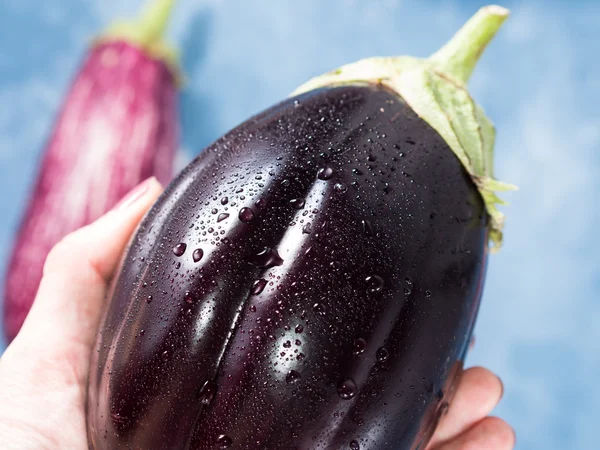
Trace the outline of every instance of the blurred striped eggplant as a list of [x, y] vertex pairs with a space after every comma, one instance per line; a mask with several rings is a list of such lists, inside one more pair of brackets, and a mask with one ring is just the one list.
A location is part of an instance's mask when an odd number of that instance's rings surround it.
[[165, 184], [172, 176], [174, 159], [178, 144], [177, 89], [178, 73], [175, 51], [163, 42], [163, 35], [174, 0], [153, 0], [136, 22], [117, 22], [105, 34], [95, 41], [65, 100], [42, 158], [41, 167], [13, 248], [6, 278], [4, 302], [4, 322], [6, 337], [10, 341], [16, 336], [32, 304], [41, 278], [44, 261], [50, 249], [67, 234], [93, 221], [108, 211], [132, 188], [148, 177], [155, 176]]

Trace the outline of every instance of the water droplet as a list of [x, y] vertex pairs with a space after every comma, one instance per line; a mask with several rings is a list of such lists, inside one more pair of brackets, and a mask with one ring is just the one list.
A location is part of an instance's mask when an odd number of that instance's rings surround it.
[[372, 162], [376, 161], [377, 157], [371, 154], [367, 157], [367, 161]]
[[367, 282], [367, 292], [372, 293], [378, 292], [382, 290], [384, 285], [384, 281], [383, 278], [377, 275], [372, 275], [367, 277], [365, 281]]
[[347, 186], [341, 183], [336, 183], [334, 186], [334, 190], [339, 193], [343, 193], [347, 192], [348, 189]]
[[283, 260], [275, 249], [269, 247], [265, 247], [261, 252], [251, 257], [249, 260], [250, 263], [258, 267], [265, 268], [269, 268], [275, 266], [280, 266], [283, 264]]
[[324, 305], [320, 303], [315, 303], [313, 306], [314, 311], [319, 315], [324, 316], [326, 313], [326, 309]]
[[195, 263], [199, 262], [202, 258], [204, 254], [203, 250], [199, 248], [197, 249], [195, 249], [192, 255], [193, 260]]
[[293, 199], [290, 201], [290, 205], [294, 208], [298, 210], [304, 208], [305, 204], [305, 200], [303, 199]]
[[304, 234], [310, 234], [311, 232], [311, 225], [310, 223], [306, 223], [302, 228], [303, 235]]
[[284, 348], [291, 348], [291, 341], [287, 340], [289, 341], [287, 341], [282, 344]]
[[369, 237], [373, 236], [373, 229], [371, 224], [370, 221], [366, 220], [362, 220], [361, 222], [363, 229], [363, 233], [364, 235]]
[[321, 180], [326, 180], [330, 179], [333, 174], [333, 169], [329, 167], [323, 167], [325, 168], [321, 168], [318, 172], [318, 178]]
[[194, 302], [194, 298], [191, 292], [187, 291], [186, 291], [184, 295], [184, 301], [185, 299], [186, 303], [191, 304]]
[[209, 380], [202, 386], [198, 392], [197, 396], [201, 404], [205, 405], [209, 405], [215, 397], [217, 390], [218, 386], [216, 382], [212, 380]]
[[173, 249], [173, 253], [178, 257], [182, 256], [185, 253], [187, 246], [185, 243], [178, 243]]
[[254, 214], [252, 210], [247, 207], [243, 207], [239, 212], [239, 218], [241, 222], [247, 223], [251, 222], [254, 218]]
[[212, 214], [215, 215], [219, 212], [218, 211], [216, 208], [213, 208], [211, 211]]
[[228, 202], [228, 197], [224, 197], [222, 198], [221, 199], [221, 203], [222, 205], [226, 205]]
[[349, 445], [349, 448], [352, 450], [360, 450], [360, 446], [357, 440], [352, 440]]
[[413, 286], [412, 281], [411, 279], [407, 277], [405, 280], [405, 281], [407, 285], [404, 289], [404, 294], [407, 296], [411, 295], [413, 290]]
[[364, 173], [360, 170], [356, 168], [353, 168], [352, 171], [353, 174], [358, 175], [359, 175], [359, 176], [363, 174]]
[[220, 222], [228, 218], [229, 216], [229, 214], [227, 213], [222, 213], [218, 215], [217, 222]]
[[286, 378], [286, 382], [291, 384], [297, 382], [301, 377], [300, 373], [294, 370], [291, 370], [287, 373]]
[[311, 246], [305, 251], [305, 255], [307, 258], [311, 258], [315, 257], [317, 253], [317, 248], [316, 250], [315, 246]]
[[337, 388], [338, 393], [341, 398], [347, 400], [353, 398], [356, 394], [358, 390], [356, 383], [352, 379], [348, 378], [343, 378], [338, 381]]
[[366, 342], [363, 338], [358, 338], [354, 341], [353, 348], [353, 353], [356, 355], [362, 354], [365, 351], [367, 343]]
[[264, 289], [267, 285], [268, 284], [267, 280], [263, 279], [258, 279], [260, 280], [256, 280], [252, 286], [251, 290], [251, 294], [254, 295], [258, 295], [263, 292]]
[[255, 203], [256, 207], [257, 207], [261, 209], [265, 207], [267, 203], [268, 202], [264, 199], [260, 199]]
[[219, 435], [216, 442], [219, 447], [220, 450], [225, 450], [230, 448], [233, 444], [233, 442], [231, 438], [223, 434], [222, 434], [220, 435]]
[[389, 351], [384, 347], [382, 347], [378, 349], [376, 353], [376, 359], [380, 362], [384, 362], [388, 360], [389, 356]]
[[146, 300], [146, 301], [148, 304], [152, 302], [153, 298], [152, 295], [149, 295]]
[[302, 324], [298, 324], [295, 328], [295, 332], [299, 334], [303, 332], [304, 328]]
[[429, 298], [431, 297], [432, 293], [430, 290], [426, 290], [425, 293], [426, 297]]

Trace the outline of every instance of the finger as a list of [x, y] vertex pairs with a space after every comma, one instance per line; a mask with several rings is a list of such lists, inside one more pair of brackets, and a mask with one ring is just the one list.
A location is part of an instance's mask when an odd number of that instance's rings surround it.
[[435, 447], [435, 450], [510, 450], [514, 449], [516, 438], [514, 431], [509, 425], [499, 418], [493, 417], [486, 417], [467, 431], [448, 442]]
[[501, 398], [503, 393], [503, 386], [501, 380], [489, 370], [481, 367], [476, 367], [466, 370], [463, 374], [458, 388], [447, 413], [441, 420], [430, 443], [430, 448], [435, 447], [438, 443], [450, 440], [459, 435], [490, 414]]
[[44, 271], [36, 299], [18, 336], [7, 350], [8, 355], [18, 353], [21, 360], [40, 358], [62, 364], [64, 373], [72, 373], [75, 377], [74, 383], [86, 378], [90, 355], [106, 294], [108, 283], [120, 259], [123, 250], [140, 220], [162, 191], [162, 186], [152, 177], [138, 186], [114, 209], [93, 223], [67, 236], [53, 248], [46, 260]]

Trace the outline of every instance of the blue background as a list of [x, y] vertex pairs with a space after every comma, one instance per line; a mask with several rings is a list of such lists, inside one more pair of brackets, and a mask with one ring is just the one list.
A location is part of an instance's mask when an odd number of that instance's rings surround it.
[[[596, 56], [600, 46], [600, 2], [542, 0], [504, 3], [514, 13], [484, 55], [470, 83], [472, 92], [499, 128], [496, 155], [498, 178], [520, 185], [520, 192], [508, 194], [506, 247], [491, 260], [484, 299], [476, 330], [477, 344], [467, 363], [485, 365], [500, 374], [505, 384], [505, 396], [497, 412], [517, 429], [519, 449], [599, 449], [597, 431], [600, 414], [600, 345], [600, 268], [598, 231], [600, 182], [600, 59]], [[367, 56], [405, 54], [425, 56], [437, 49], [482, 3], [477, 1], [339, 0], [270, 1], [266, 0], [180, 0], [169, 35], [183, 50], [183, 65], [189, 80], [180, 100], [184, 132], [180, 165], [230, 128], [282, 98], [308, 78], [338, 66]], [[62, 98], [86, 50], [90, 39], [117, 15], [134, 15], [141, 0], [3, 0], [0, 9], [0, 222], [1, 273], [33, 177], [38, 157]]]

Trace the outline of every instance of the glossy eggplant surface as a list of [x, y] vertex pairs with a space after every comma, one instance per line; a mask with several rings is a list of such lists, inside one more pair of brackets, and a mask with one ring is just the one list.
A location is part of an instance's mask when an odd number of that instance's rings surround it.
[[130, 244], [113, 287], [93, 358], [88, 401], [88, 430], [92, 449], [269, 449], [342, 449], [397, 450], [423, 448], [452, 396], [476, 317], [484, 279], [488, 248], [488, 216], [477, 188], [446, 142], [394, 92], [376, 84], [358, 84], [316, 90], [287, 100], [243, 123], [201, 153], [174, 181], [145, 218]]

